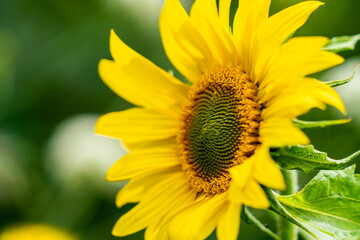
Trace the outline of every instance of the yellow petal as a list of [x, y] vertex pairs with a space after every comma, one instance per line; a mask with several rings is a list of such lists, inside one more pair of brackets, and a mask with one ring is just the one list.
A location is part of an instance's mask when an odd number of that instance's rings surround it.
[[239, 53], [239, 57], [241, 64], [245, 69], [251, 76], [253, 80], [252, 69], [257, 62], [257, 57], [259, 49], [259, 43], [258, 34], [262, 26], [264, 25], [267, 18], [270, 5], [270, 0], [240, 0], [238, 8], [236, 12], [234, 20], [233, 29], [234, 41]]
[[279, 168], [276, 163], [271, 157], [269, 153], [269, 149], [267, 147], [263, 146], [261, 147], [260, 147], [258, 152], [256, 152], [256, 157], [255, 166], [253, 170], [253, 175], [255, 178], [259, 183], [268, 187], [280, 190], [284, 190], [286, 187], [283, 176]]
[[273, 46], [278, 45], [282, 43], [292, 34], [307, 21], [311, 13], [315, 11], [319, 6], [325, 4], [318, 1], [305, 1], [287, 8], [273, 15], [269, 18], [267, 24], [263, 27], [265, 28], [264, 33], [264, 38], [266, 42], [271, 42]]
[[310, 64], [319, 64], [313, 58], [321, 53], [321, 49], [328, 41], [328, 39], [324, 37], [294, 37], [285, 43], [279, 48], [279, 52], [276, 56], [274, 60], [270, 65], [268, 70], [269, 72], [264, 79], [261, 80], [259, 88], [262, 88], [267, 85], [273, 83], [274, 86], [280, 80], [286, 82], [295, 75], [297, 76], [304, 76], [306, 71], [303, 70], [303, 66]]
[[[183, 199], [182, 204], [181, 204], [176, 208], [172, 208], [167, 214], [167, 215], [151, 226], [150, 225], [150, 229], [146, 228], [148, 229], [145, 232], [145, 239], [148, 240], [170, 240], [168, 232], [169, 228], [169, 224], [172, 218], [190, 205], [191, 205], [195, 202], [201, 201], [204, 198], [198, 193], [192, 192], [194, 193], [192, 194], [188, 194], [188, 198]], [[196, 200], [195, 198], [193, 194], [194, 194], [196, 194]]]
[[180, 205], [176, 208], [171, 209], [166, 215], [155, 224], [150, 229], [145, 232], [145, 239], [148, 240], [153, 240], [164, 239], [169, 240], [169, 236], [168, 232], [169, 228], [169, 224], [174, 216], [181, 212], [185, 209], [190, 205], [194, 204], [194, 202], [197, 202], [202, 200], [203, 198], [196, 191], [196, 198], [195, 200], [194, 195], [190, 194], [189, 193], [189, 198], [183, 200], [182, 205]]
[[185, 84], [181, 83], [175, 84], [170, 81], [171, 77], [155, 67], [147, 67], [138, 59], [134, 60], [130, 63], [126, 64], [120, 64], [113, 61], [102, 59], [99, 64], [99, 73], [104, 82], [117, 94], [126, 100], [136, 105], [161, 110], [171, 115], [173, 111], [178, 112], [180, 109], [180, 103], [186, 99], [188, 88]]
[[346, 113], [345, 107], [340, 97], [336, 91], [331, 87], [325, 83], [319, 81], [315, 79], [309, 78], [305, 78], [300, 87], [302, 89], [309, 89], [311, 87], [310, 91], [312, 96], [320, 101], [333, 106], [335, 107], [345, 115]]
[[268, 104], [269, 106], [263, 110], [262, 115], [263, 119], [276, 118], [285, 118], [290, 120], [296, 118], [296, 117], [306, 113], [313, 108], [325, 109], [326, 105], [322, 102], [306, 94], [301, 94], [294, 91], [294, 93], [289, 93], [287, 94], [279, 92], [279, 95]]
[[218, 223], [221, 216], [226, 208], [227, 204], [229, 204], [226, 199], [226, 194], [220, 194], [213, 197], [208, 197], [200, 201], [195, 202], [184, 209], [172, 219], [169, 225], [169, 238], [173, 240], [182, 240], [186, 239], [191, 240], [204, 239], [210, 235], [214, 230]]
[[263, 24], [259, 25], [258, 34], [258, 41], [255, 47], [257, 46], [256, 56], [253, 60], [253, 66], [251, 72], [251, 77], [255, 83], [259, 82], [267, 75], [268, 69], [274, 65], [274, 61], [279, 53], [281, 44], [301, 26], [305, 23], [311, 13], [324, 3], [316, 1], [305, 1], [287, 8], [280, 12], [273, 15]]
[[314, 57], [312, 61], [307, 63], [300, 67], [301, 71], [299, 71], [303, 76], [322, 71], [327, 69], [338, 65], [344, 62], [344, 58], [334, 53], [329, 52], [325, 51], [321, 51], [318, 55]]
[[235, 14], [233, 25], [233, 35], [235, 44], [238, 49], [241, 50], [241, 44], [242, 42], [247, 40], [246, 38], [245, 40], [246, 26], [251, 24], [248, 22], [252, 19], [248, 19], [248, 15], [250, 14], [252, 9], [251, 2], [252, 1], [246, 0], [239, 0], [239, 5]]
[[252, 157], [251, 157], [241, 164], [233, 167], [230, 170], [232, 181], [234, 181], [238, 187], [242, 188], [246, 183], [248, 180], [249, 176], [251, 176], [253, 165], [254, 162]]
[[180, 170], [180, 166], [181, 164], [178, 152], [176, 146], [165, 146], [161, 148], [160, 147], [148, 149], [139, 150], [135, 150], [129, 153], [116, 162], [109, 170], [107, 173], [106, 178], [109, 181], [120, 181], [129, 179], [133, 177], [140, 176], [145, 173], [151, 171], [158, 170], [166, 168], [166, 169], [178, 166]]
[[279, 54], [271, 65], [272, 65], [265, 79], [260, 82], [260, 89], [267, 88], [270, 93], [274, 89], [278, 88], [278, 84], [283, 84], [294, 85], [292, 79], [301, 77], [324, 70], [337, 65], [343, 62], [343, 58], [333, 53], [320, 50], [328, 40], [322, 37], [300, 37], [296, 38], [293, 38], [281, 46]]
[[181, 171], [177, 174], [174, 174], [169, 178], [152, 187], [140, 203], [120, 218], [115, 225], [112, 232], [116, 236], [125, 236], [136, 232], [158, 221], [172, 209], [183, 205], [189, 197], [190, 194], [195, 200], [196, 193], [195, 191], [191, 191], [184, 175]]
[[144, 238], [147, 240], [169, 240], [167, 232], [167, 225], [163, 226], [159, 226], [158, 223], [156, 223], [147, 227], [145, 231]]
[[231, 0], [220, 0], [219, 3], [219, 17], [222, 24], [224, 28], [224, 29], [229, 30], [229, 18], [230, 12]]
[[241, 205], [239, 204], [230, 203], [227, 207], [224, 214], [221, 217], [218, 224], [216, 232], [217, 234], [217, 238], [220, 240], [236, 240], [238, 236], [240, 225], [240, 223]]
[[158, 227], [157, 223], [154, 223], [150, 225], [146, 228], [144, 235], [144, 239], [149, 240], [156, 240], [155, 234], [156, 232], [157, 227]]
[[190, 81], [195, 82], [203, 73], [207, 68], [211, 67], [213, 60], [208, 46], [203, 38], [198, 31], [193, 25], [186, 12], [183, 8], [179, 0], [167, 0], [161, 13], [160, 20], [160, 32], [164, 48], [169, 59], [179, 72]]
[[[259, 184], [254, 180], [249, 180], [244, 187], [242, 191], [242, 200], [244, 204], [251, 207], [260, 209], [264, 209], [269, 207], [269, 202], [263, 190]], [[270, 171], [269, 169], [266, 171]]]
[[229, 202], [236, 204], [243, 204], [243, 193], [242, 191], [243, 187], [239, 186], [233, 181], [231, 181], [230, 184], [228, 191], [228, 198]]
[[216, 1], [214, 0], [198, 0], [193, 4], [190, 15], [192, 21], [197, 28], [200, 33], [204, 38], [210, 48], [211, 53], [216, 62], [213, 64], [220, 65], [226, 65], [231, 64], [235, 65], [237, 62], [237, 51], [229, 34], [228, 29], [224, 28], [220, 20], [217, 12]]
[[[255, 15], [256, 19], [255, 17], [256, 26], [258, 27], [263, 25], [268, 18], [271, 1], [272, 0], [251, 0], [252, 5], [257, 9], [254, 10], [256, 14]], [[242, 1], [249, 1], [247, 0], [239, 0]]]
[[96, 133], [112, 137], [119, 138], [129, 143], [170, 138], [176, 135], [178, 128], [178, 119], [158, 113], [155, 111], [139, 108], [134, 108], [119, 112], [114, 112], [106, 114], [100, 117], [97, 122], [95, 128]]
[[[310, 74], [332, 67], [339, 64], [343, 62], [343, 58], [333, 53], [326, 52], [321, 50], [325, 45], [328, 41], [328, 38], [322, 37], [296, 37], [292, 38], [281, 46], [280, 51], [278, 58], [279, 60], [275, 63], [276, 67], [281, 68], [282, 72], [286, 72], [293, 70], [296, 75], [303, 76]], [[308, 68], [312, 65], [312, 69]]]
[[122, 141], [124, 145], [124, 147], [130, 151], [138, 149], [148, 148], [162, 146], [170, 144], [173, 145], [177, 144], [177, 141], [175, 136], [173, 136], [173, 137], [165, 139], [154, 140], [150, 141], [144, 141], [132, 143]]
[[116, 63], [122, 66], [124, 71], [124, 74], [135, 79], [129, 79], [130, 81], [125, 84], [131, 84], [132, 82], [136, 82], [140, 84], [144, 88], [150, 89], [157, 92], [158, 94], [162, 94], [173, 98], [177, 101], [181, 102], [187, 99], [188, 86], [177, 79], [167, 72], [162, 69], [158, 67], [150, 61], [133, 50], [124, 43], [121, 40], [115, 33], [112, 29], [111, 31], [110, 40], [110, 50], [113, 57]]
[[[258, 182], [257, 183], [258, 179], [255, 180], [251, 178], [248, 178], [245, 184], [242, 186], [237, 185], [235, 181], [230, 182], [230, 187], [228, 191], [229, 193], [229, 201], [233, 204], [237, 204], [241, 205], [242, 204], [256, 208], [268, 208], [269, 204], [266, 196], [264, 192]], [[280, 170], [277, 168], [275, 173], [270, 172], [273, 168], [266, 170], [267, 174], [271, 176], [275, 175], [275, 177]], [[275, 184], [281, 184], [281, 182], [276, 182], [279, 180], [274, 178]], [[256, 177], [254, 167], [252, 170], [252, 174]], [[260, 180], [264, 180], [261, 177]]]
[[284, 117], [290, 119], [292, 119], [300, 115], [307, 113], [310, 109], [315, 108], [325, 109], [327, 103], [339, 109], [343, 114], [347, 113], [340, 97], [335, 90], [326, 84], [315, 79], [307, 78], [302, 78], [301, 80], [297, 80], [277, 84], [276, 88], [270, 88], [266, 87], [261, 90], [260, 91], [259, 95], [262, 102], [268, 101], [265, 108], [262, 113], [262, 118], [267, 119], [273, 117]]
[[[261, 28], [265, 25], [268, 18], [271, 0], [251, 0], [252, 7], [253, 13], [253, 31], [252, 38], [249, 45], [250, 49], [249, 50], [249, 67], [248, 71], [252, 80], [256, 83], [257, 82], [257, 78], [262, 76], [257, 76], [256, 68], [260, 68], [266, 71], [266, 67], [262, 65], [260, 61], [262, 56], [266, 53], [269, 53], [271, 59], [271, 55], [276, 55], [276, 49], [271, 48], [269, 49], [262, 48], [260, 45], [262, 40], [261, 37]], [[271, 62], [270, 59], [266, 59], [266, 62]]]
[[161, 169], [161, 170], [152, 171], [144, 174], [138, 177], [132, 178], [129, 183], [125, 184], [127, 185], [121, 189], [116, 196], [116, 204], [118, 208], [119, 208], [128, 203], [133, 203], [140, 202], [147, 193], [153, 186], [162, 181], [170, 178], [173, 174], [177, 172], [178, 170]]
[[232, 167], [230, 170], [231, 175], [232, 179], [228, 192], [229, 192], [229, 199], [232, 203], [241, 204], [243, 203], [243, 190], [245, 186], [249, 181], [252, 175], [254, 165], [254, 161], [256, 161], [256, 155], [254, 154], [248, 159], [244, 162], [239, 165]]
[[[269, 155], [269, 149], [264, 146], [260, 146], [255, 152], [250, 159], [247, 160], [239, 166], [247, 164], [248, 165], [244, 167], [242, 172], [238, 171], [237, 166], [231, 169], [232, 176], [233, 180], [230, 184], [229, 193], [229, 201], [235, 204], [244, 204], [256, 208], [267, 208], [269, 205], [267, 198], [261, 187], [256, 181], [267, 186], [278, 189], [284, 189], [285, 185], [282, 174], [279, 168]], [[242, 178], [241, 174], [246, 175]], [[250, 160], [251, 164], [248, 163]]]
[[259, 141], [267, 146], [274, 147], [280, 147], [288, 145], [295, 145], [300, 144], [304, 145], [309, 144], [309, 140], [307, 136], [303, 132], [293, 125], [292, 120], [283, 119], [274, 117], [270, 119], [265, 119], [260, 125], [259, 132], [260, 138], [259, 136]]

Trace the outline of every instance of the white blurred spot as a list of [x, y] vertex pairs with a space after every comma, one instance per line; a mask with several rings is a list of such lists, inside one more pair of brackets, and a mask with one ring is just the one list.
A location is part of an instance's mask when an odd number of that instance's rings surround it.
[[109, 6], [111, 9], [115, 8], [125, 8], [141, 21], [145, 23], [153, 25], [157, 25], [157, 21], [160, 15], [160, 12], [163, 6], [164, 6], [165, 0], [117, 0], [113, 1], [108, 1]]
[[[133, 14], [140, 21], [149, 25], [157, 26], [160, 13], [165, 3], [165, 0], [110, 0], [106, 2], [109, 4], [110, 9], [117, 8], [125, 8]], [[181, 0], [180, 2], [182, 3], [185, 9], [189, 9], [192, 3], [192, 0]]]
[[91, 184], [95, 184], [103, 188], [108, 188], [112, 184], [105, 182], [105, 175], [108, 169], [122, 156], [127, 153], [119, 140], [97, 135], [94, 132], [94, 128], [98, 115], [90, 114], [82, 114], [66, 120], [59, 125], [51, 138], [46, 149], [46, 160], [45, 165], [49, 173], [58, 181], [64, 183], [68, 183], [80, 176], [84, 176], [92, 180]]

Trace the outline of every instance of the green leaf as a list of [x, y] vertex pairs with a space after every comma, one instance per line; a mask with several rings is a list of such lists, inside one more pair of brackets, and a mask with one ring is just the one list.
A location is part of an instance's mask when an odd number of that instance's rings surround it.
[[336, 80], [325, 82], [323, 83], [325, 83], [332, 87], [335, 87], [343, 85], [349, 82], [353, 79], [360, 64], [358, 64], [355, 68], [352, 74], [349, 78], [342, 80]]
[[292, 223], [296, 225], [301, 229], [303, 230], [317, 239], [318, 239], [316, 235], [315, 235], [309, 230], [299, 221], [286, 211], [285, 209], [280, 203], [276, 197], [274, 192], [270, 189], [266, 187], [263, 187], [265, 193], [269, 201], [270, 205], [270, 210], [274, 212], [280, 216], [286, 219]]
[[305, 121], [296, 119], [295, 118], [293, 122], [295, 126], [301, 129], [313, 128], [317, 128], [321, 127], [321, 128], [329, 126], [345, 124], [351, 121], [351, 119], [342, 119], [334, 120], [316, 121]]
[[360, 34], [356, 34], [358, 35], [348, 36], [343, 36], [335, 37], [331, 38], [327, 45], [322, 49], [324, 50], [337, 53], [339, 52], [353, 50], [355, 49], [356, 44], [360, 39]]
[[318, 229], [323, 232], [328, 234], [339, 240], [347, 240], [360, 236], [360, 174], [354, 174], [355, 169], [355, 165], [344, 170], [336, 171], [322, 171], [304, 187], [304, 189], [297, 193], [289, 196], [282, 196], [276, 195], [277, 199], [286, 210], [290, 214], [295, 218]]
[[322, 170], [338, 170], [343, 169], [355, 163], [356, 157], [360, 155], [360, 150], [349, 156], [343, 159], [339, 160], [335, 160], [327, 156], [327, 153], [318, 151], [314, 149], [313, 145], [303, 146], [288, 146], [280, 148], [274, 152], [271, 152], [271, 155], [278, 164], [284, 169], [290, 170], [294, 169], [301, 170], [307, 172]]

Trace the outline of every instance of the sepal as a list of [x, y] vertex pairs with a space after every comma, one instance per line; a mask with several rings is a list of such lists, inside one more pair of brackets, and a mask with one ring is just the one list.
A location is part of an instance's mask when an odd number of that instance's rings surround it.
[[340, 36], [331, 38], [329, 42], [327, 44], [323, 49], [324, 50], [336, 53], [345, 51], [354, 50], [357, 42], [360, 41], [360, 34], [356, 34], [358, 35], [348, 36]]
[[360, 150], [345, 158], [340, 160], [335, 160], [327, 156], [327, 153], [318, 151], [314, 149], [313, 145], [303, 146], [299, 145], [297, 146], [290, 146], [282, 147], [276, 150], [271, 152], [271, 155], [274, 159], [283, 169], [290, 170], [296, 169], [304, 172], [308, 172], [322, 170], [340, 170], [345, 168], [353, 164], [357, 161], [357, 158], [360, 154]]
[[359, 63], [355, 68], [352, 74], [349, 78], [342, 80], [336, 80], [325, 82], [323, 82], [327, 84], [331, 87], [335, 87], [343, 85], [351, 81], [354, 77], [358, 68], [360, 65]]
[[317, 128], [321, 128], [329, 126], [345, 124], [351, 121], [351, 119], [340, 119], [332, 120], [314, 121], [305, 121], [297, 119], [293, 119], [295, 120], [293, 122], [295, 126], [301, 129]]

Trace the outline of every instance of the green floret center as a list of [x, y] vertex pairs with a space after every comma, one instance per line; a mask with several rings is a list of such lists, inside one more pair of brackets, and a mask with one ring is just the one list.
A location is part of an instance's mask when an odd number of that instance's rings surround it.
[[201, 97], [195, 100], [195, 110], [189, 123], [189, 129], [188, 134], [189, 148], [193, 165], [199, 176], [205, 179], [212, 179], [225, 174], [227, 169], [233, 165], [235, 154], [238, 149], [241, 130], [238, 113], [238, 104], [234, 96], [234, 92], [231, 88], [227, 89], [215, 85], [210, 87], [203, 92]]

